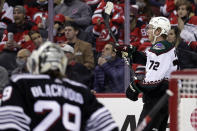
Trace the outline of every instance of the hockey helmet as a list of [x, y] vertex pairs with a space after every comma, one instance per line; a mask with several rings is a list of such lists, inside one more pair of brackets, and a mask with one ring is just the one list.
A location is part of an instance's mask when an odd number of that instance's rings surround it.
[[168, 35], [169, 30], [170, 32], [171, 26], [170, 21], [165, 17], [155, 17], [151, 18], [151, 19], [149, 23], [149, 25], [152, 25], [154, 30], [154, 31], [159, 28], [161, 29], [161, 31], [160, 35], [164, 34], [167, 35]]

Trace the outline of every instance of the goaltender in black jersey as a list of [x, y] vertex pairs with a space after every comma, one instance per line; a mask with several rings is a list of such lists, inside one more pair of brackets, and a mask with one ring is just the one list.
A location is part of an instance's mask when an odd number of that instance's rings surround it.
[[27, 63], [27, 67], [31, 74], [24, 74], [12, 76], [10, 84], [4, 88], [3, 92], [2, 103], [0, 110], [0, 130], [11, 130], [28, 131], [26, 130], [41, 131], [49, 130], [56, 131], [118, 131], [118, 128], [110, 113], [101, 103], [97, 101], [96, 97], [92, 94], [86, 86], [77, 82], [68, 79], [62, 76], [64, 75], [67, 63], [67, 59], [62, 50], [56, 45], [50, 42], [45, 42], [39, 49], [34, 51], [28, 59]]

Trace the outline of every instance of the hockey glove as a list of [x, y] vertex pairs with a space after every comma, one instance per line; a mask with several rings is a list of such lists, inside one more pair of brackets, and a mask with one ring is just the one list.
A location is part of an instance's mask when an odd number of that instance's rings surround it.
[[136, 49], [136, 47], [132, 45], [117, 45], [115, 49], [116, 49], [116, 53], [120, 55], [120, 57], [122, 57], [131, 58], [134, 53], [135, 53]]
[[141, 91], [138, 89], [134, 82], [133, 82], [131, 83], [130, 84], [128, 88], [127, 87], [126, 94], [127, 98], [133, 101], [137, 101], [138, 100], [138, 96]]

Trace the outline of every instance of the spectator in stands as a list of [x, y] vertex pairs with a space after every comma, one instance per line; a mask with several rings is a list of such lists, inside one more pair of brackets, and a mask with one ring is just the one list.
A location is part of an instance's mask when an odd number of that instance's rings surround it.
[[172, 26], [171, 29], [168, 34], [167, 41], [175, 45], [175, 47], [179, 47], [178, 46], [181, 40], [180, 37], [180, 31], [178, 27], [176, 26]]
[[64, 15], [60, 14], [58, 14], [54, 16], [54, 26], [53, 30], [54, 42], [57, 43], [62, 43], [66, 41], [65, 32], [65, 19]]
[[98, 63], [98, 64], [95, 69], [94, 89], [96, 92], [101, 93], [122, 93], [125, 91], [124, 86], [124, 60], [120, 58], [116, 55], [115, 47], [114, 43], [110, 43], [112, 42], [105, 44], [103, 51], [102, 49], [102, 54], [100, 58], [99, 56]]
[[172, 16], [171, 23], [174, 26], [178, 26], [179, 30], [181, 31], [180, 35], [183, 40], [187, 42], [196, 41], [197, 41], [197, 37], [196, 39], [197, 33], [197, 26], [196, 28], [197, 22], [196, 23], [197, 19], [197, 16], [194, 16], [193, 9], [192, 11], [192, 6], [190, 2], [185, 0], [180, 0], [182, 1], [177, 1], [176, 6], [177, 15], [173, 17]]
[[68, 63], [66, 71], [66, 75], [69, 79], [74, 80], [78, 82], [82, 83], [86, 85], [90, 88], [92, 89], [93, 87], [92, 88], [93, 81], [91, 71], [89, 70], [83, 65], [77, 62], [76, 62], [74, 54], [74, 48], [71, 46], [67, 44], [63, 45], [62, 44], [62, 49], [64, 52], [68, 59]]
[[92, 13], [90, 7], [85, 3], [78, 0], [63, 0], [65, 1], [61, 4], [55, 7], [55, 15], [58, 14], [63, 14], [65, 17], [66, 21], [74, 21], [79, 27], [80, 25], [80, 28], [84, 29], [91, 24], [91, 15]]
[[36, 1], [29, 2], [26, 4], [24, 6], [26, 10], [26, 15], [34, 22], [38, 25], [38, 28], [41, 28], [46, 29], [46, 20], [48, 16], [48, 0], [34, 0]]
[[6, 28], [7, 30], [7, 25], [13, 23], [14, 19], [13, 18], [13, 7], [7, 4], [9, 3], [5, 2], [5, 0], [1, 0], [0, 3], [0, 40], [2, 40], [3, 33]]
[[44, 42], [44, 41], [39, 31], [33, 30], [32, 30], [28, 33], [36, 49], [38, 49]]
[[7, 28], [8, 29], [4, 31], [4, 37], [1, 42], [0, 49], [1, 50], [3, 49], [5, 45], [8, 40], [8, 33], [13, 33], [13, 41], [17, 43], [19, 48], [26, 48], [30, 50], [30, 51], [34, 50], [35, 46], [34, 45], [30, 39], [28, 32], [31, 30], [36, 30], [37, 28], [36, 24], [32, 22], [25, 19], [26, 17], [25, 12], [26, 12], [24, 7], [22, 6], [15, 6], [14, 9], [13, 13], [15, 22], [13, 24], [9, 24]]
[[79, 31], [79, 29], [77, 25], [73, 22], [67, 22], [65, 26], [65, 35], [67, 39], [67, 41], [63, 44], [68, 44], [72, 46], [74, 49], [74, 51], [76, 62], [78, 62], [82, 64], [88, 68], [90, 70], [94, 68], [94, 59], [93, 55], [92, 46], [90, 43], [83, 41], [79, 39], [78, 39], [77, 35]]
[[[64, 15], [60, 14], [58, 14], [54, 16], [54, 31], [53, 29], [54, 41], [56, 43], [62, 43], [66, 41], [67, 40], [65, 36], [65, 23], [66, 21]], [[77, 37], [81, 40], [83, 40], [87, 42], [91, 43], [91, 39], [87, 32], [86, 32], [79, 28], [79, 33], [78, 31]]]
[[48, 37], [47, 28], [48, 12], [48, 0], [34, 0], [36, 1], [27, 2], [24, 6], [26, 10], [26, 14], [29, 19], [34, 22], [35, 22], [38, 27], [40, 33], [43, 38], [47, 38]]
[[17, 67], [12, 73], [12, 74], [16, 74], [27, 73], [28, 72], [27, 69], [26, 65], [27, 59], [31, 54], [31, 52], [27, 49], [22, 49], [18, 51], [16, 60], [17, 66]]

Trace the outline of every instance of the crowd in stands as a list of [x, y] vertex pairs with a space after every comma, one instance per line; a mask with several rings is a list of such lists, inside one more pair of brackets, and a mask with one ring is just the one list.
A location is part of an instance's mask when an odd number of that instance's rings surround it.
[[[121, 93], [125, 92], [124, 83], [124, 60], [117, 54], [116, 49], [113, 44], [115, 41], [110, 32], [111, 31], [120, 45], [124, 45], [124, 29], [125, 15], [124, 0], [54, 0], [54, 27], [53, 29], [54, 43], [59, 45], [65, 53], [69, 60], [66, 74], [69, 78], [87, 85], [94, 91], [101, 93], [111, 92], [116, 93]], [[0, 0], [0, 67], [5, 68], [10, 76], [19, 73], [28, 73], [25, 66], [26, 61], [31, 52], [39, 47], [48, 37], [48, 0], [19, 0], [15, 1], [11, 0]], [[197, 0], [130, 0], [130, 44], [135, 47], [137, 51], [146, 51], [152, 44], [148, 41], [148, 37], [146, 33], [146, 29], [151, 17], [158, 16], [163, 16], [169, 19], [171, 23], [171, 30], [167, 38], [168, 41], [174, 44], [177, 49], [177, 53], [179, 60], [179, 65], [180, 69], [197, 68]], [[109, 28], [106, 24], [106, 14], [104, 13], [107, 1], [111, 1], [114, 5], [108, 21], [109, 23]], [[145, 70], [144, 65], [137, 63], [133, 63], [132, 68], [139, 74], [144, 74]]]

